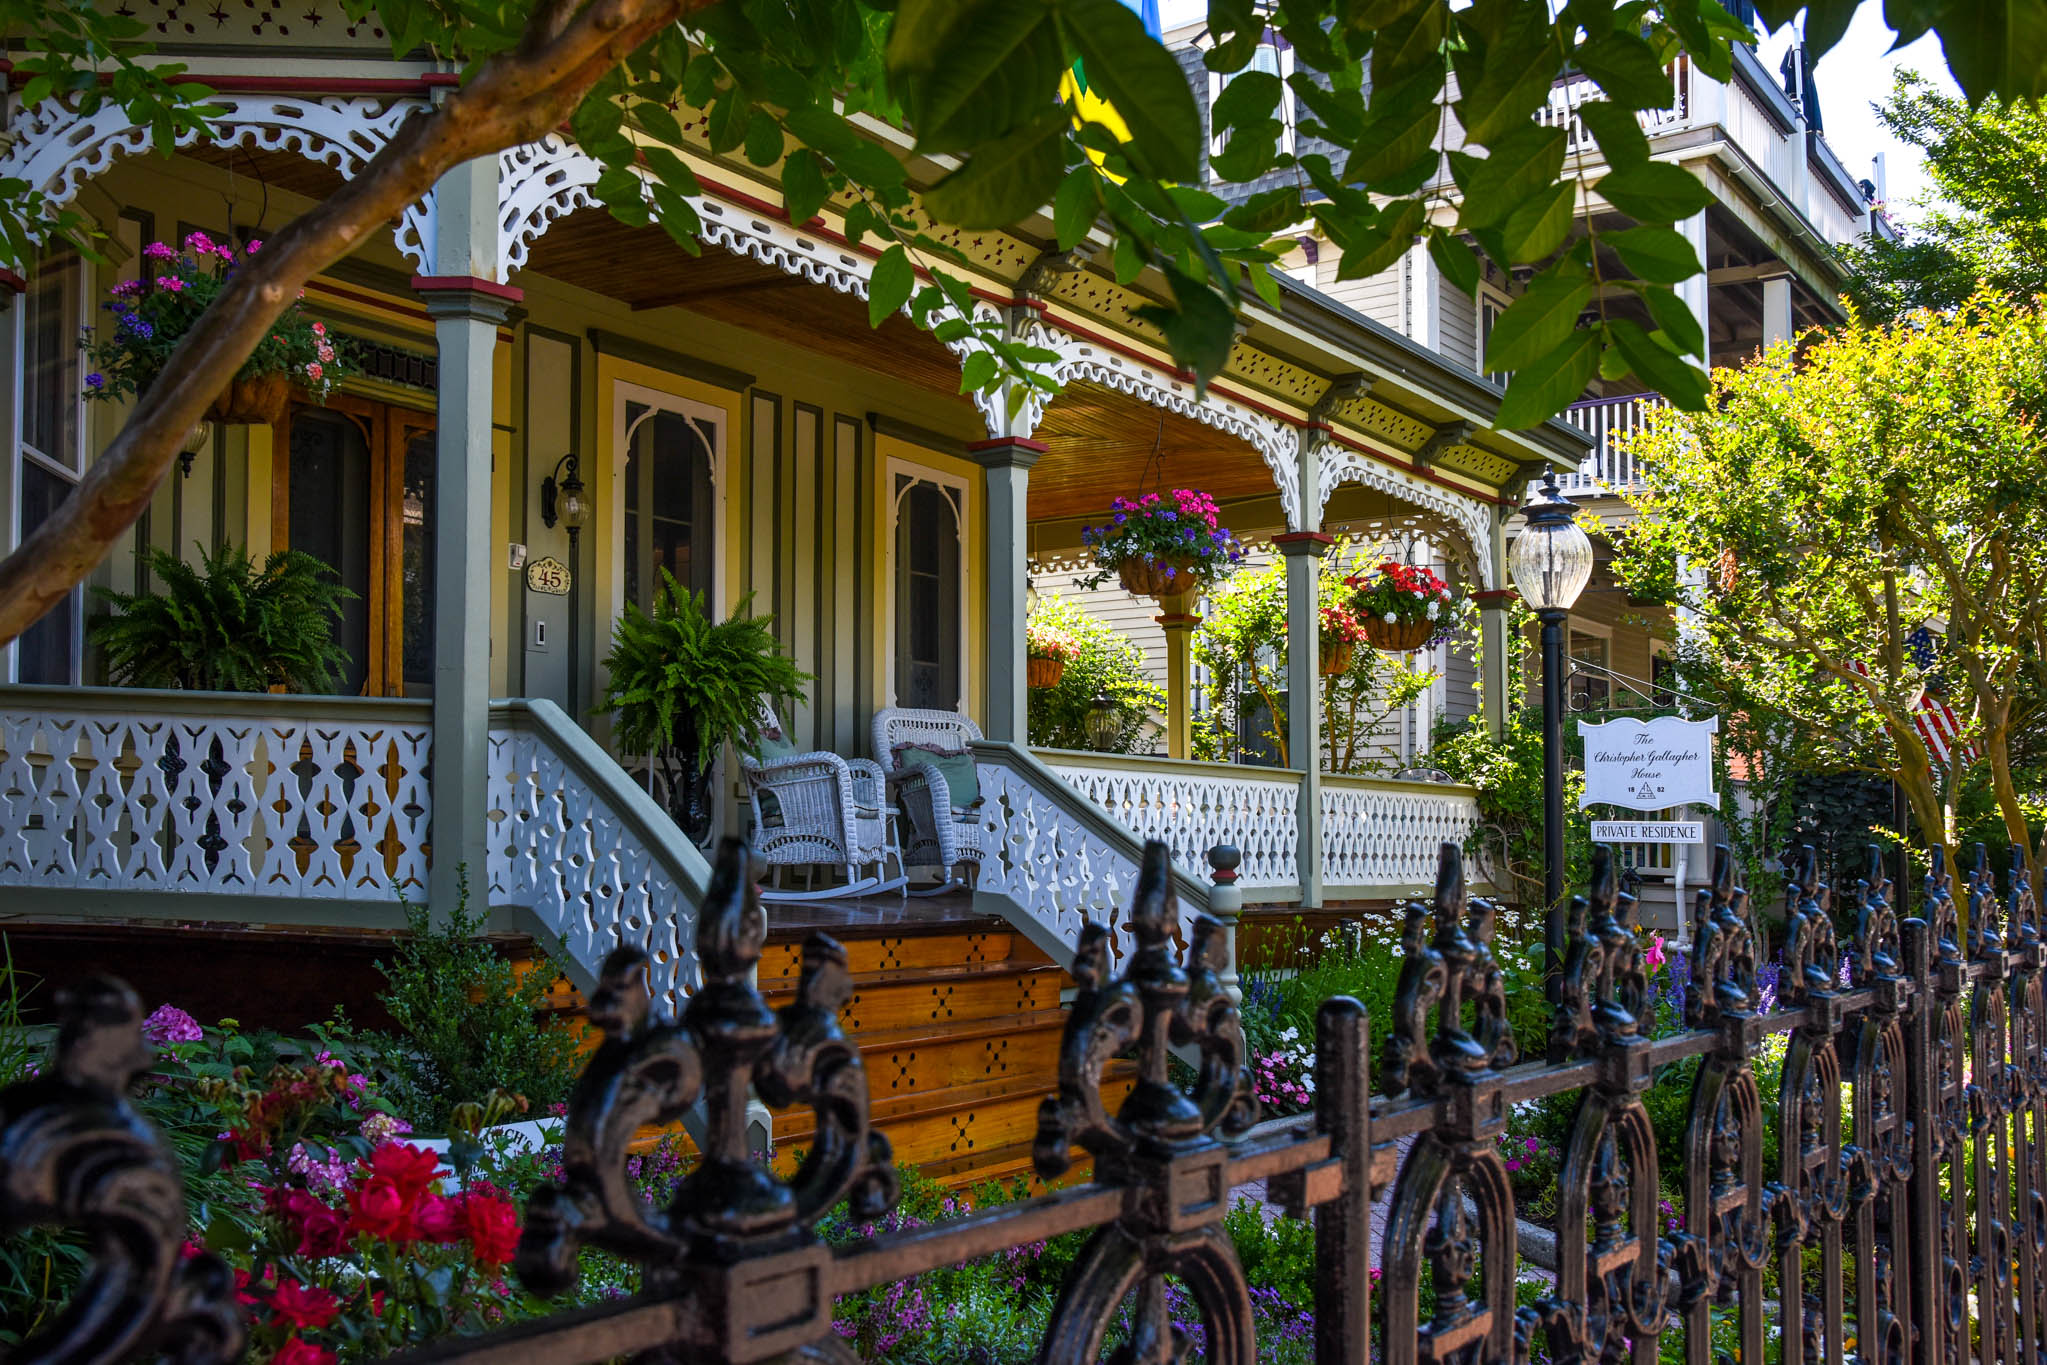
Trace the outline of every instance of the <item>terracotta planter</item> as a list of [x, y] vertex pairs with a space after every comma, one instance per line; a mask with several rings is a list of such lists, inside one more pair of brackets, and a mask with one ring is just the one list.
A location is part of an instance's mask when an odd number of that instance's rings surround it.
[[1322, 676], [1336, 676], [1348, 671], [1354, 659], [1355, 643], [1351, 641], [1345, 641], [1320, 654], [1319, 669]]
[[1126, 560], [1119, 567], [1119, 576], [1123, 587], [1133, 595], [1160, 598], [1194, 592], [1199, 588], [1199, 582], [1191, 560], [1160, 560], [1147, 563], [1141, 560]]
[[1422, 648], [1436, 632], [1438, 623], [1423, 618], [1415, 621], [1388, 623], [1380, 616], [1366, 615], [1363, 622], [1367, 637], [1374, 648], [1387, 652], [1404, 653]]
[[1064, 659], [1032, 656], [1027, 659], [1027, 684], [1032, 689], [1048, 689], [1058, 686], [1067, 663]]
[[206, 420], [245, 425], [273, 425], [283, 421], [288, 410], [292, 389], [289, 376], [280, 372], [246, 380], [231, 380], [215, 398], [205, 413]]

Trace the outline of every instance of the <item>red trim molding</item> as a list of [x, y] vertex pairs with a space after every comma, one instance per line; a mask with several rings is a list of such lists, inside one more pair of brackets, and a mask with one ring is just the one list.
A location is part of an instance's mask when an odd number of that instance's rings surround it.
[[1199, 626], [1204, 618], [1198, 615], [1183, 613], [1165, 613], [1154, 618], [1156, 623], [1169, 630], [1178, 627], [1190, 630]]
[[447, 72], [427, 72], [419, 78], [421, 84], [428, 88], [454, 88], [459, 87], [461, 80], [459, 73]]
[[413, 291], [424, 294], [465, 292], [488, 295], [516, 304], [523, 302], [523, 290], [479, 277], [452, 275], [448, 276], [414, 275], [410, 282]]
[[1473, 601], [1482, 607], [1500, 605], [1519, 596], [1515, 589], [1506, 589], [1484, 590], [1471, 594]]
[[16, 294], [25, 293], [27, 282], [25, 278], [11, 270], [0, 266], [0, 286]]
[[1317, 544], [1326, 546], [1335, 543], [1333, 534], [1316, 531], [1290, 531], [1273, 535], [1271, 539], [1273, 544], [1283, 546], [1295, 544]]

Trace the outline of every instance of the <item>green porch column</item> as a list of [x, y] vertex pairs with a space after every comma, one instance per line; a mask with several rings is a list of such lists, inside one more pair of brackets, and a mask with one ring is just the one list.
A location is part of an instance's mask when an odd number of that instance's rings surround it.
[[1027, 511], [1029, 471], [1047, 449], [1044, 444], [1015, 436], [1005, 436], [969, 445], [971, 456], [984, 470], [987, 509], [984, 563], [988, 607], [986, 622], [986, 711], [982, 729], [989, 738], [1028, 746], [1027, 674], [1025, 633], [1027, 610]]
[[1321, 559], [1333, 543], [1333, 537], [1315, 529], [1275, 535], [1274, 544], [1286, 558], [1287, 612], [1287, 732], [1289, 765], [1303, 772], [1298, 801], [1298, 872], [1303, 909], [1322, 904], [1322, 821], [1321, 792], [1322, 730], [1319, 631], [1319, 584]]
[[521, 292], [498, 282], [497, 160], [487, 156], [448, 171], [433, 190], [434, 224], [433, 273], [412, 280], [437, 328], [438, 388], [434, 503], [434, 736], [431, 781], [433, 852], [428, 893], [435, 912], [444, 913], [455, 905], [458, 875], [465, 870], [476, 895], [487, 887], [488, 715], [491, 644], [491, 505], [494, 356], [498, 331]]
[[1509, 695], [1513, 650], [1521, 646], [1508, 628], [1508, 608], [1513, 598], [1505, 565], [1505, 523], [1508, 510], [1495, 508], [1491, 517], [1490, 543], [1480, 549], [1490, 560], [1493, 582], [1501, 586], [1473, 594], [1480, 611], [1479, 686], [1485, 724], [1490, 735], [1496, 739], [1503, 735], [1507, 716], [1522, 703], [1520, 698]]

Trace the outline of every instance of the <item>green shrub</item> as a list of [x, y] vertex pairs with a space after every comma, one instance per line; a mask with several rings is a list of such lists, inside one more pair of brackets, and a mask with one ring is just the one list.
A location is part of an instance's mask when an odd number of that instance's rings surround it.
[[211, 553], [201, 548], [201, 565], [197, 570], [166, 550], [151, 551], [145, 558], [150, 573], [164, 585], [159, 593], [125, 594], [95, 587], [94, 595], [116, 609], [93, 619], [88, 630], [92, 643], [104, 651], [110, 676], [120, 686], [263, 693], [278, 685], [291, 692], [318, 693], [332, 689], [348, 658], [333, 636], [344, 602], [354, 597], [319, 559], [299, 551], [273, 552], [258, 568], [243, 548], [226, 543]]
[[424, 1130], [445, 1131], [454, 1108], [465, 1102], [484, 1102], [495, 1089], [522, 1096], [535, 1110], [565, 1100], [579, 1072], [578, 1033], [539, 1017], [547, 990], [559, 974], [543, 955], [521, 979], [513, 965], [482, 937], [483, 916], [469, 912], [467, 876], [463, 876], [457, 904], [438, 926], [427, 907], [403, 901], [408, 928], [391, 964], [377, 962], [390, 987], [379, 998], [400, 1028], [393, 1050], [404, 1053], [407, 1065], [394, 1068], [386, 1088], [397, 1107]]
[[1086, 720], [1097, 696], [1107, 695], [1116, 706], [1117, 730], [1110, 752], [1132, 753], [1149, 737], [1152, 713], [1165, 709], [1168, 697], [1144, 672], [1144, 650], [1111, 626], [1089, 614], [1079, 603], [1053, 595], [1040, 596], [1030, 613], [1031, 626], [1063, 631], [1079, 642], [1079, 656], [1067, 663], [1057, 687], [1029, 690], [1028, 729], [1032, 746], [1076, 750], [1093, 749]]

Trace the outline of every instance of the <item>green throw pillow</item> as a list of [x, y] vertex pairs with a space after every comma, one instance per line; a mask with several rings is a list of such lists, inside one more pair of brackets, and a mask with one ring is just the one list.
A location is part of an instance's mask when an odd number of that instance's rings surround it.
[[952, 807], [956, 810], [970, 809], [981, 802], [981, 794], [975, 760], [971, 754], [938, 754], [920, 749], [908, 749], [902, 752], [905, 767], [927, 766], [938, 772], [946, 782]]

